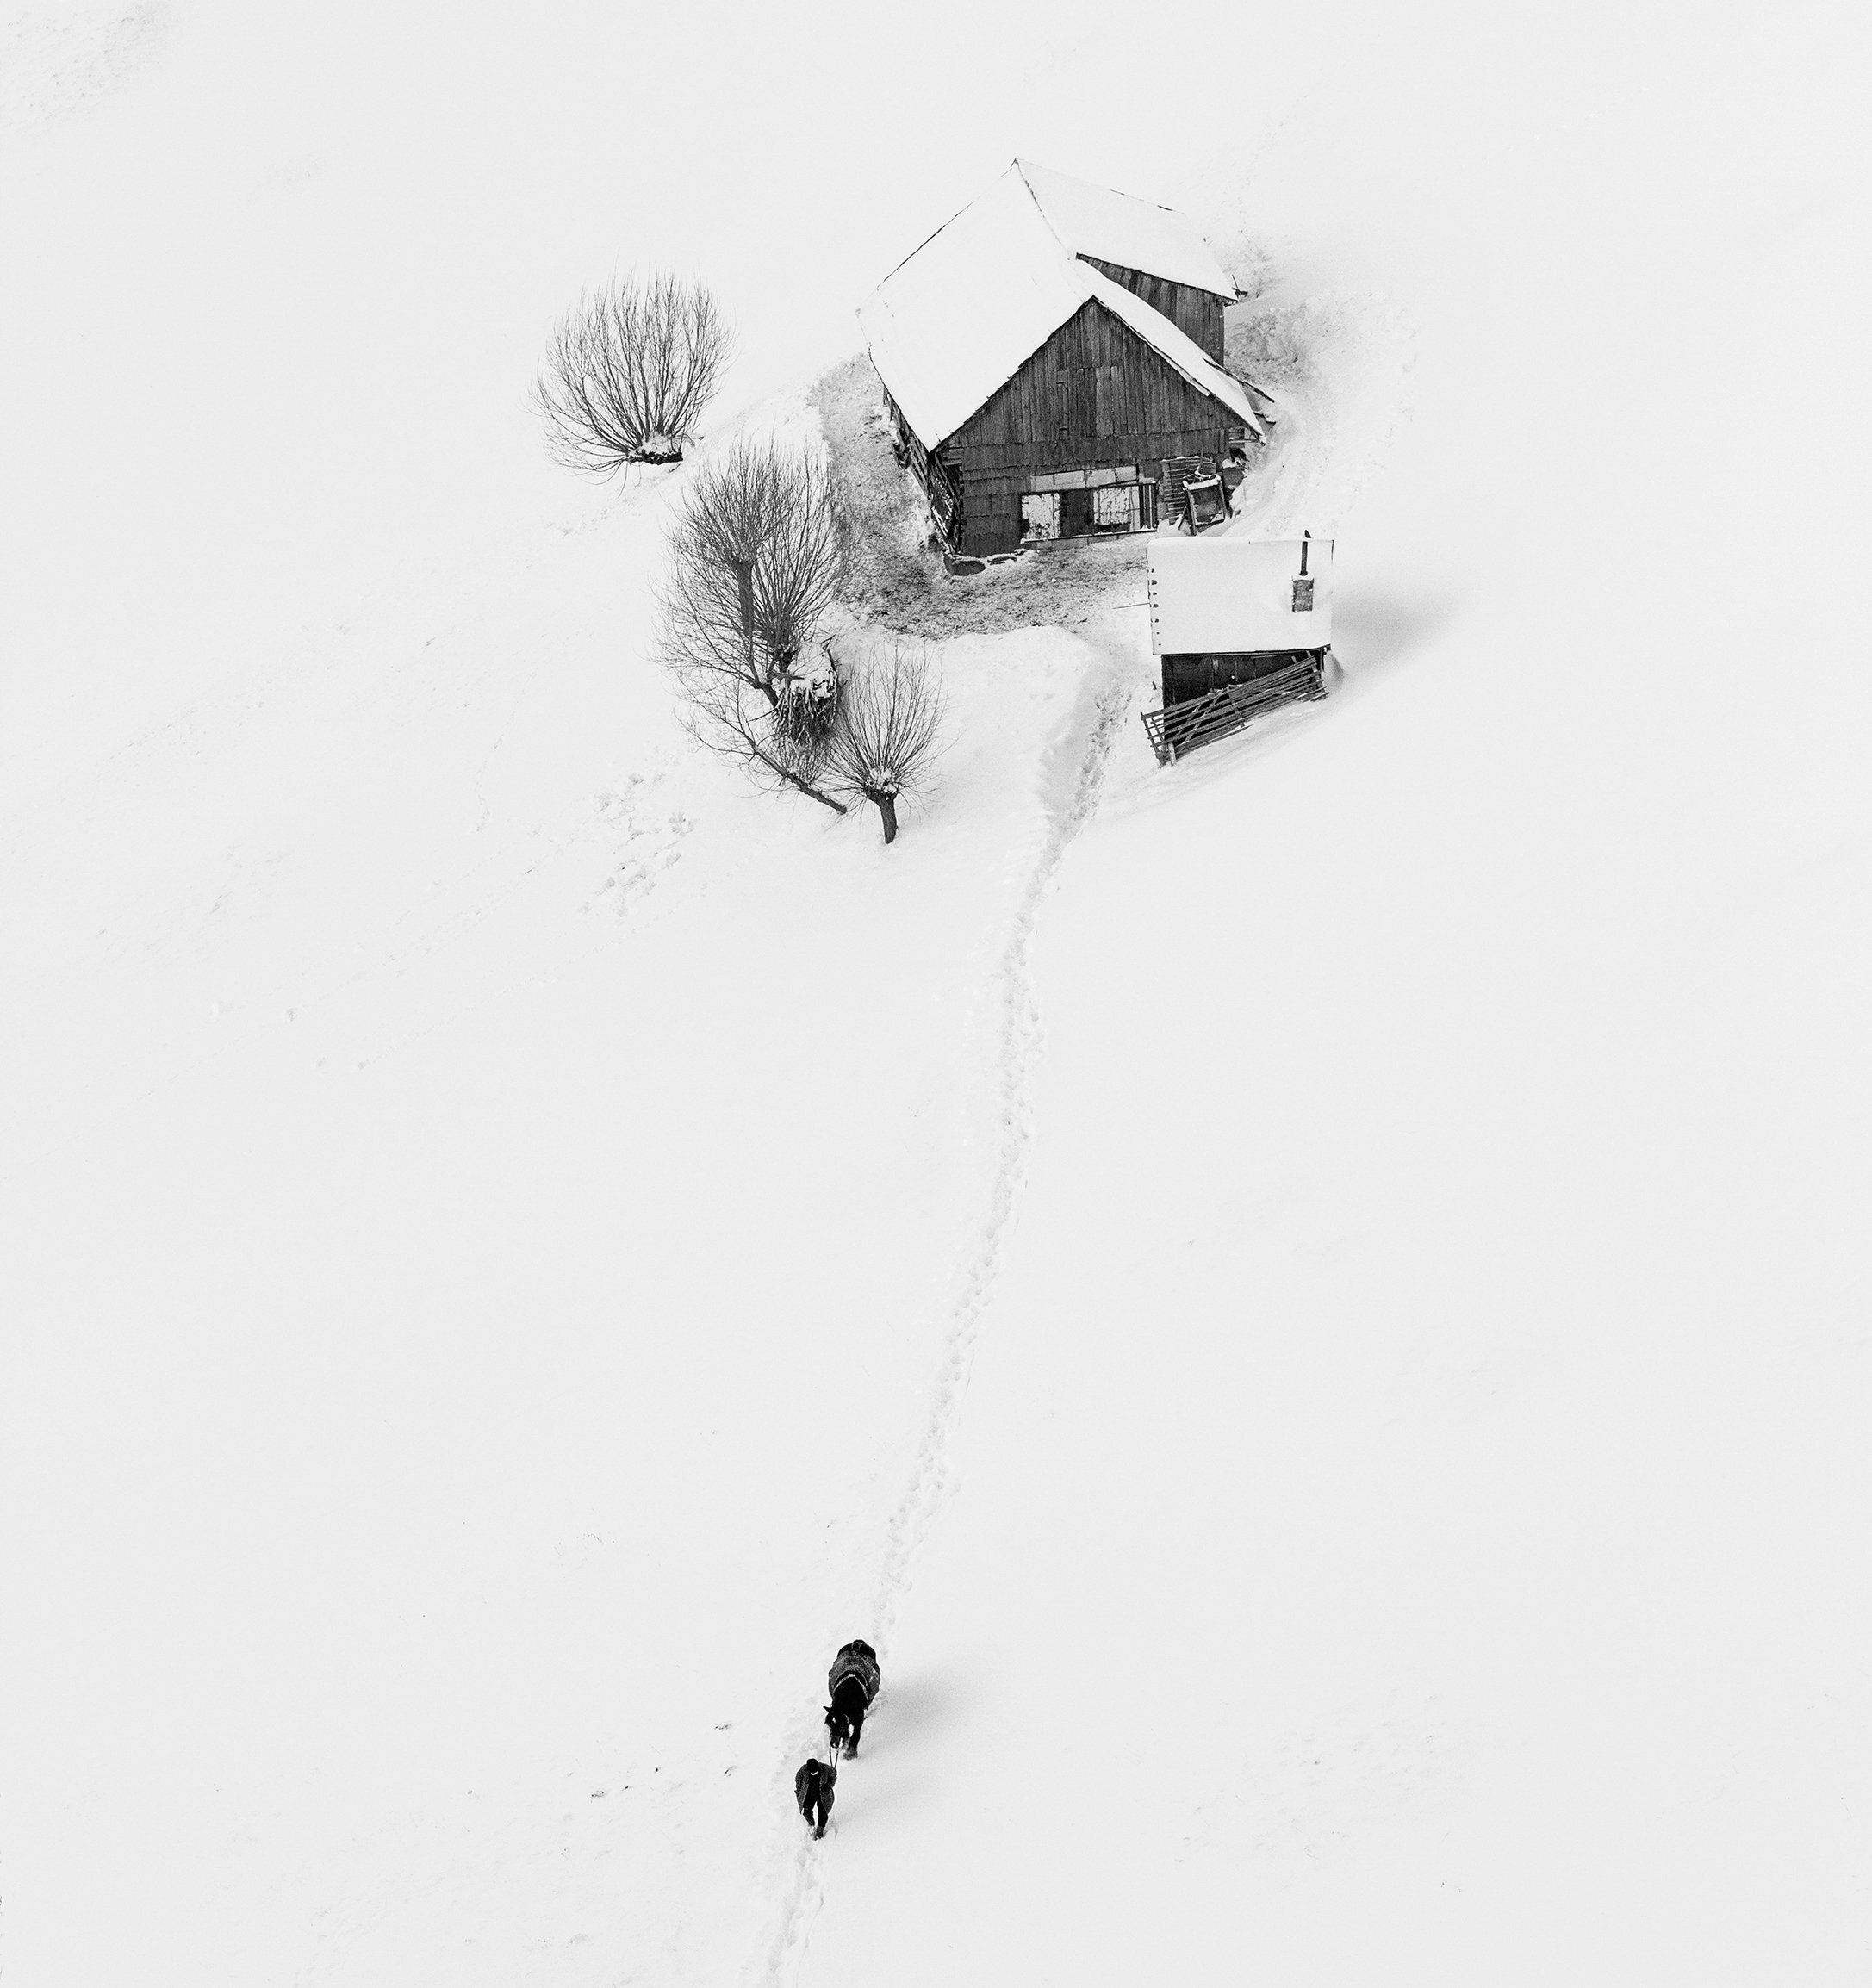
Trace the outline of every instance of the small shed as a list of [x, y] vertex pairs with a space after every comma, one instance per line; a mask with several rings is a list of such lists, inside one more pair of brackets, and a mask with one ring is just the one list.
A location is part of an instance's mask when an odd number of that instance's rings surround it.
[[1146, 730], [1161, 761], [1239, 730], [1291, 699], [1322, 696], [1332, 636], [1334, 542], [1329, 539], [1253, 540], [1235, 529], [1205, 537], [1155, 539], [1147, 549], [1147, 591], [1153, 650], [1160, 662], [1163, 708], [1142, 715]]
[[935, 534], [953, 553], [977, 557], [1011, 552], [1029, 543], [1065, 537], [1154, 530], [1186, 476], [1212, 474], [1266, 435], [1265, 397], [1222, 367], [1223, 310], [1237, 290], [1190, 221], [1171, 210], [1017, 159], [986, 191], [930, 238], [885, 279], [858, 314], [903, 457], [925, 489]]

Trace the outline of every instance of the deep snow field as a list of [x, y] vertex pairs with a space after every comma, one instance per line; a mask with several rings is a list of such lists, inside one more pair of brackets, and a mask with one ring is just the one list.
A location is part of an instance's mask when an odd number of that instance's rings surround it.
[[[1847, 9], [1346, 8], [1057, 11], [640, 10], [0, 1], [0, 1981], [8, 1988], [600, 1985], [1863, 1983], [1872, 1962], [1872, 1335], [1868, 766], [1864, 154]], [[661, 531], [683, 471], [594, 488], [548, 462], [526, 394], [546, 330], [580, 284], [662, 259], [705, 273], [737, 315], [742, 351], [712, 420], [863, 439], [859, 297], [1017, 152], [1185, 208], [1249, 289], [1228, 335], [1280, 401], [1281, 427], [1233, 529], [1335, 537], [1340, 682], [1333, 697], [1160, 771], [1135, 717], [1153, 689], [1137, 544], [1066, 549], [897, 607], [943, 649], [956, 742], [903, 836], [749, 792], [688, 748], [647, 649]], [[874, 1640], [886, 1687], [821, 1844], [791, 1807], [834, 1648]]]

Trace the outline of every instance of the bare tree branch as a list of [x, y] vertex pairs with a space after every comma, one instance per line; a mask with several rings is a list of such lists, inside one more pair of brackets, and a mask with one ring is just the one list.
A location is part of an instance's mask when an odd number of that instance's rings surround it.
[[731, 354], [733, 339], [725, 314], [712, 292], [663, 272], [628, 278], [606, 291], [584, 294], [557, 326], [535, 384], [534, 401], [544, 421], [550, 450], [565, 465], [606, 478], [625, 464], [681, 461]]
[[744, 684], [716, 672], [678, 680], [684, 703], [683, 723], [691, 737], [713, 755], [739, 767], [758, 786], [795, 791], [839, 814], [847, 812], [847, 805], [819, 785], [818, 749], [803, 750], [797, 741], [774, 723], [773, 710], [754, 699]]

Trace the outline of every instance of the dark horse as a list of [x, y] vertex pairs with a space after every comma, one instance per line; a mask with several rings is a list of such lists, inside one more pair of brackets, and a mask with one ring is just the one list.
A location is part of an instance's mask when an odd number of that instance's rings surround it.
[[796, 1799], [803, 1817], [812, 1827], [814, 1838], [823, 1837], [834, 1801], [836, 1776], [836, 1766], [811, 1759], [798, 1770], [795, 1780]]
[[840, 1649], [827, 1677], [831, 1700], [825, 1709], [830, 1749], [835, 1762], [842, 1753], [848, 1758], [856, 1754], [865, 1718], [880, 1688], [880, 1674], [875, 1653], [868, 1643], [860, 1640], [849, 1643]]

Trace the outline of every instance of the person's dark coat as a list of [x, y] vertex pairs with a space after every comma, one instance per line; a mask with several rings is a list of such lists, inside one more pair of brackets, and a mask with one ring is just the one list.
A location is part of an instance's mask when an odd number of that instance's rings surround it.
[[795, 1780], [796, 1799], [803, 1817], [812, 1827], [814, 1838], [823, 1837], [833, 1804], [836, 1777], [836, 1767], [812, 1758], [799, 1769]]

